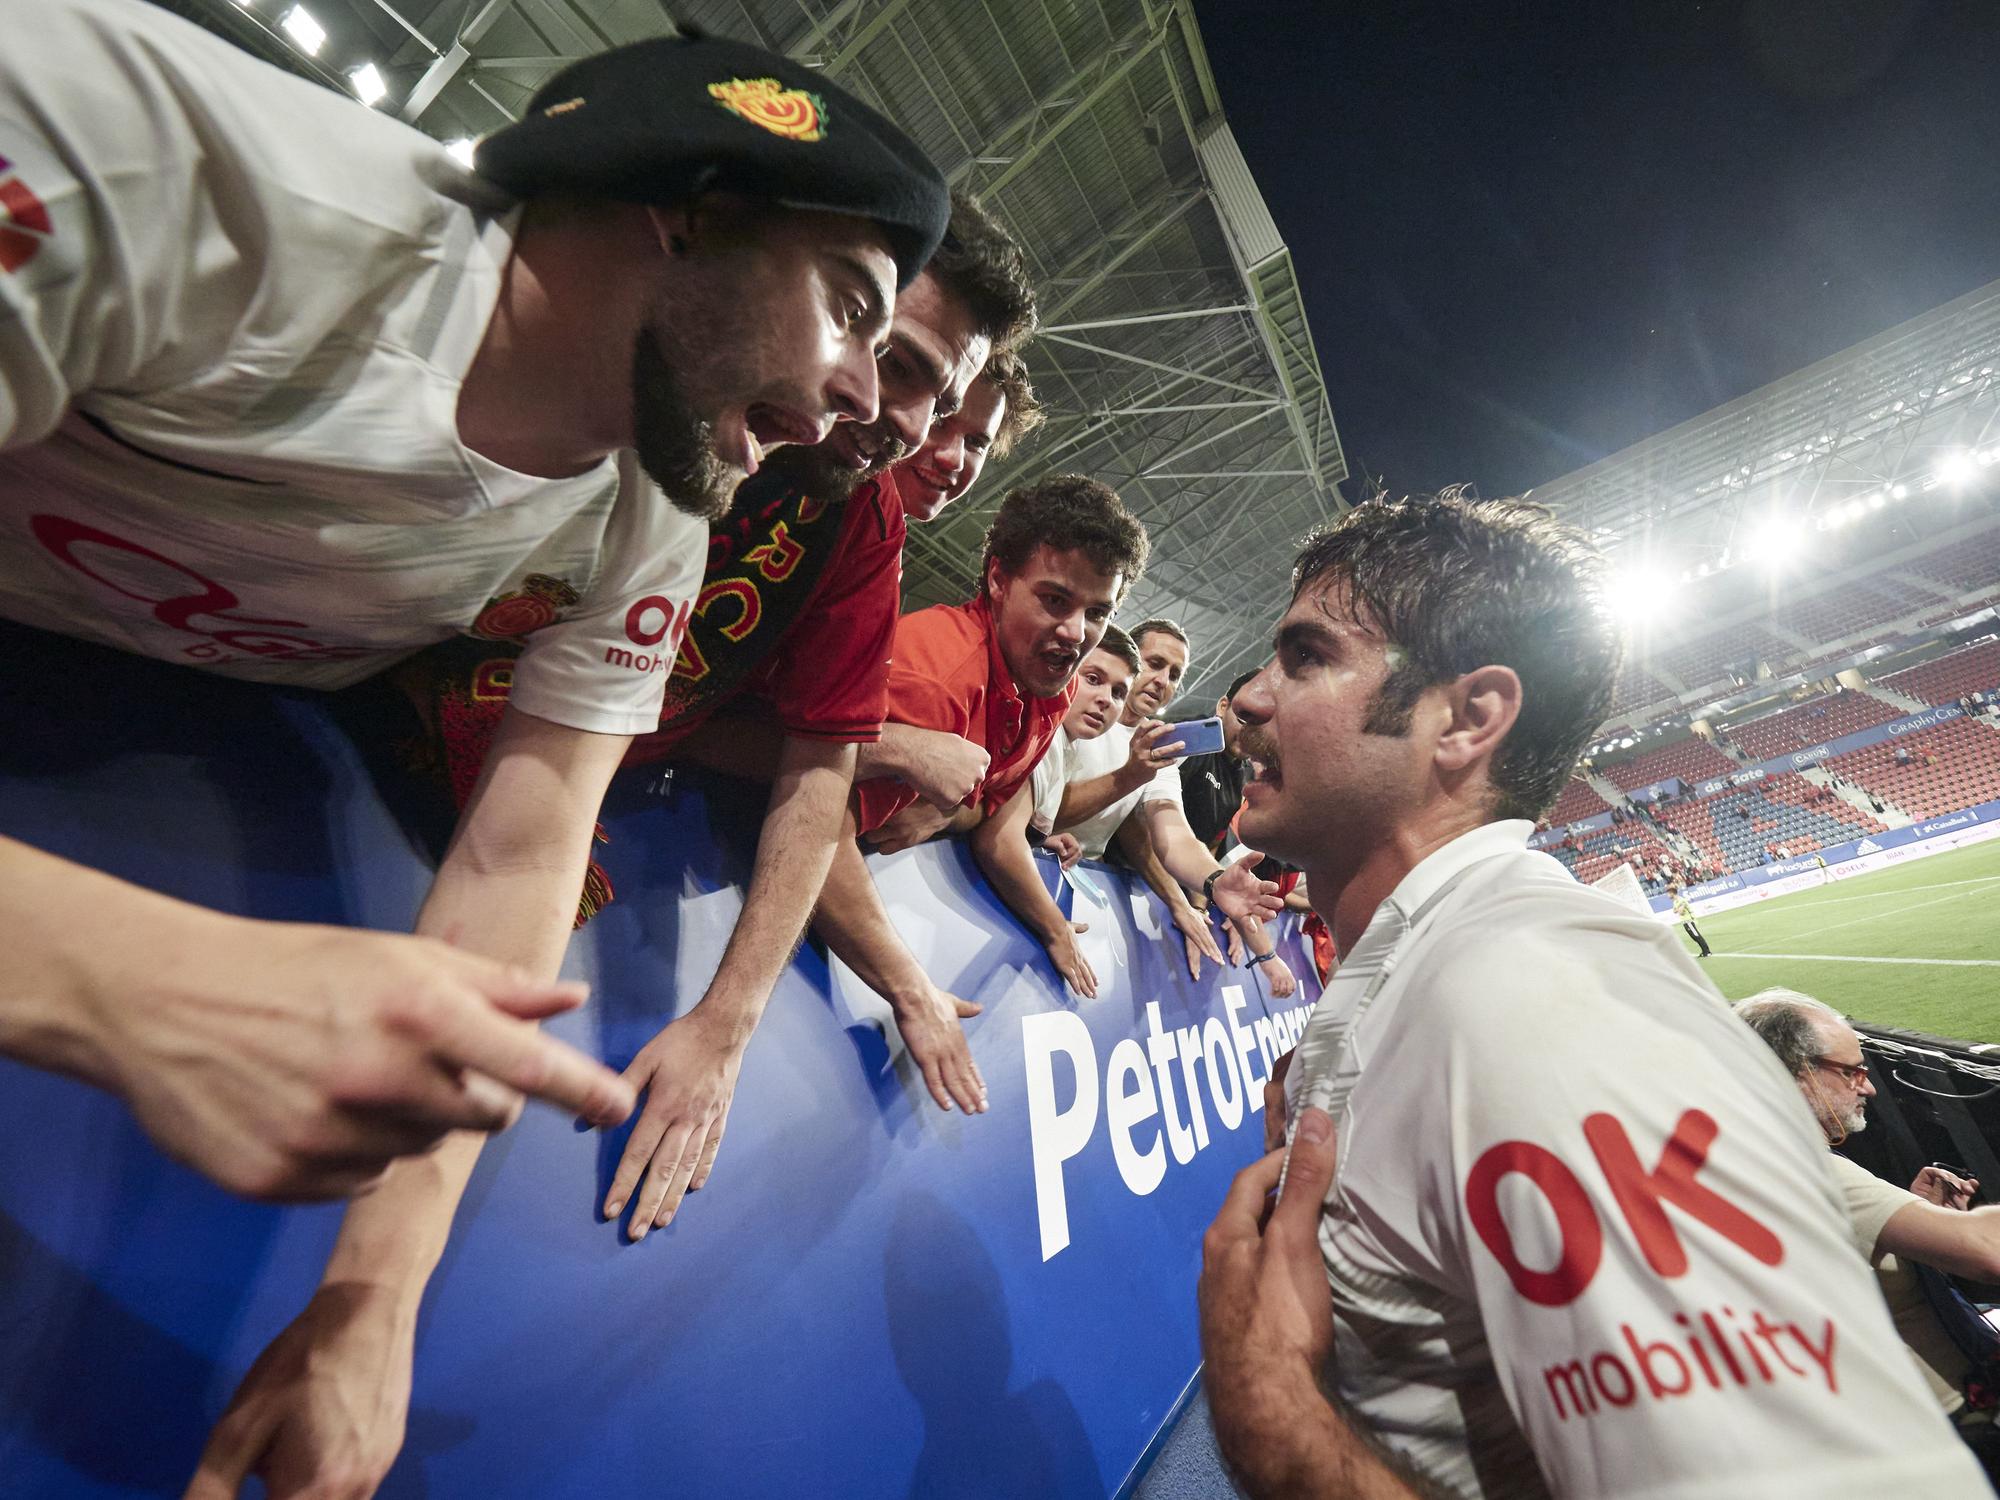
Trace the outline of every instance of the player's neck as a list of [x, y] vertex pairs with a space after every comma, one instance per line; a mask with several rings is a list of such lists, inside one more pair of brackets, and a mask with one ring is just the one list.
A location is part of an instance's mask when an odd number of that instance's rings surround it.
[[538, 221], [530, 210], [503, 275], [501, 290], [478, 352], [460, 390], [457, 418], [461, 440], [485, 457], [523, 473], [556, 479], [584, 472], [632, 440], [632, 364], [638, 317], [633, 278], [617, 273], [617, 252], [581, 224]]
[[1331, 852], [1326, 866], [1306, 865], [1307, 884], [1314, 907], [1331, 932], [1337, 952], [1343, 960], [1351, 953], [1380, 907], [1418, 864], [1448, 843], [1489, 821], [1479, 810], [1448, 801], [1428, 808], [1371, 838], [1358, 841], [1361, 848]]

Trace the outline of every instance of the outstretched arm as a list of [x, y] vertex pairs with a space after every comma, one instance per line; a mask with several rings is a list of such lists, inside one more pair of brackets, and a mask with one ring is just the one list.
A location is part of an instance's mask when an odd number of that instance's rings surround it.
[[954, 1101], [967, 1113], [985, 1112], [987, 1090], [970, 1054], [960, 1019], [978, 1014], [981, 1008], [937, 988], [893, 928], [857, 842], [852, 810], [845, 817], [813, 924], [833, 952], [890, 1004], [906, 1045], [940, 1109], [950, 1109]]
[[981, 869], [1007, 906], [1046, 948], [1058, 972], [1080, 994], [1089, 999], [1096, 995], [1096, 976], [1074, 940], [1077, 934], [1087, 930], [1087, 924], [1072, 923], [1052, 898], [1037, 871], [1027, 837], [1033, 805], [1031, 784], [1024, 783], [1001, 809], [979, 826], [972, 836], [972, 852]]
[[1068, 830], [1142, 787], [1163, 768], [1172, 764], [1180, 757], [1181, 743], [1174, 738], [1179, 726], [1158, 721], [1142, 721], [1131, 737], [1126, 760], [1113, 770], [1098, 776], [1068, 783], [1052, 832]]
[[[417, 1310], [485, 1138], [458, 1133], [424, 1156], [402, 1161], [347, 1211], [317, 1294], [253, 1366], [212, 1435], [189, 1495], [194, 1500], [233, 1495], [248, 1473], [261, 1473], [284, 1493], [335, 1473], [353, 1478], [352, 1494], [371, 1495], [400, 1449], [407, 1410]], [[627, 738], [569, 729], [508, 709], [417, 924], [419, 932], [512, 964], [539, 979], [557, 972], [571, 930], [601, 796], [628, 743]]]
[[606, 1195], [604, 1214], [615, 1219], [630, 1199], [635, 1204], [627, 1232], [634, 1241], [671, 1221], [684, 1194], [706, 1184], [719, 1150], [742, 1057], [779, 976], [796, 949], [830, 866], [852, 780], [856, 746], [788, 735], [782, 748], [745, 904], [708, 991], [690, 1011], [661, 1030], [626, 1068], [625, 1079], [649, 1094]]

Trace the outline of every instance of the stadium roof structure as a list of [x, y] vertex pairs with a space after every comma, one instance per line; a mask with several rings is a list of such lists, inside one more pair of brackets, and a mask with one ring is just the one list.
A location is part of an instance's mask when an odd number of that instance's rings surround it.
[[1631, 726], [1704, 705], [1725, 689], [1830, 663], [1885, 638], [1948, 620], [2000, 592], [2000, 284], [1996, 282], [1536, 490], [1533, 497], [1596, 535], [1620, 571], [1620, 598], [1633, 621], [1633, 649], [1609, 725]]
[[[1042, 296], [1045, 330], [1027, 357], [1051, 422], [939, 521], [914, 530], [905, 557], [905, 607], [969, 597], [990, 516], [1008, 487], [1060, 468], [1110, 482], [1149, 526], [1154, 548], [1150, 571], [1119, 612], [1127, 623], [1161, 613], [1182, 620], [1197, 645], [1190, 694], [1218, 691], [1236, 671], [1263, 661], [1299, 535], [1345, 507], [1336, 487], [1347, 471], [1290, 258], [1225, 121], [1189, 0], [677, 0], [670, 12], [715, 34], [756, 41], [824, 71], [904, 125], [958, 185], [978, 193], [1023, 243]], [[378, 104], [445, 140], [471, 140], [510, 121], [541, 81], [568, 58], [671, 30], [668, 7], [636, 0], [304, 0], [327, 40], [307, 57], [286, 25], [295, 0], [163, 0], [283, 64], [353, 93], [349, 73], [372, 61], [386, 92]]]

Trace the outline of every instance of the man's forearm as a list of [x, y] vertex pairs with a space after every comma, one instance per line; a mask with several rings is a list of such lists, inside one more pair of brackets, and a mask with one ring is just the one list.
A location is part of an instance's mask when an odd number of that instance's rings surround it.
[[745, 1043], [761, 1017], [777, 979], [797, 947], [824, 884], [838, 842], [856, 760], [856, 746], [787, 736], [762, 830], [746, 901], [714, 978], [697, 1008], [721, 1023], [730, 1039]]
[[1035, 861], [1024, 834], [1017, 829], [1010, 836], [974, 838], [973, 853], [984, 875], [1002, 900], [1044, 946], [1054, 943], [1069, 929], [1069, 923], [1050, 894], [1035, 867]]
[[[96, 1010], [102, 999], [116, 1000], [119, 955], [134, 951], [173, 973], [172, 945], [213, 936], [232, 919], [164, 897], [10, 839], [0, 838], [0, 932], [7, 936], [7, 962], [0, 970], [0, 1054], [46, 1069], [68, 1073], [105, 1087], [115, 1087], [114, 1068]], [[52, 919], [51, 913], [92, 913], [91, 924]]]
[[853, 834], [851, 818], [843, 825], [814, 917], [814, 926], [831, 950], [892, 1006], [908, 1002], [928, 989], [929, 979], [893, 927]]
[[1304, 1370], [1283, 1380], [1257, 1380], [1251, 1389], [1222, 1390], [1212, 1369], [1208, 1383], [1218, 1445], [1238, 1485], [1251, 1500], [1446, 1500], [1446, 1494], [1361, 1433], [1350, 1413], [1328, 1400]]
[[1063, 832], [1090, 818], [1145, 784], [1156, 773], [1142, 766], [1136, 774], [1129, 762], [1100, 776], [1072, 782], [1066, 786], [1052, 832]]
[[858, 757], [853, 776], [854, 780], [893, 778], [909, 780], [913, 768], [913, 754], [918, 743], [916, 736], [924, 731], [914, 731], [911, 726], [892, 722], [883, 724], [878, 741], [858, 746]]

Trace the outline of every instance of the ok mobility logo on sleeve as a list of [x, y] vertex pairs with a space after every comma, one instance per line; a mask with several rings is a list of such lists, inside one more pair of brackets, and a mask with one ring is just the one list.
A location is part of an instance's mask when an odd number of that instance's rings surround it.
[[[1022, 1036], [1034, 1179], [1044, 1262], [1071, 1243], [1063, 1167], [1093, 1141], [1101, 1113], [1121, 1180], [1136, 1197], [1151, 1194], [1165, 1178], [1169, 1160], [1184, 1165], [1212, 1143], [1204, 1100], [1223, 1131], [1233, 1131], [1263, 1107], [1262, 1090], [1275, 1060], [1293, 1048], [1313, 1006], [1308, 1002], [1270, 1016], [1245, 1017], [1248, 1004], [1242, 987], [1222, 988], [1224, 1013], [1178, 1029], [1164, 1028], [1158, 1001], [1146, 1005], [1147, 1036], [1118, 1040], [1101, 1067], [1091, 1033], [1081, 1016], [1067, 1009], [1022, 1018]], [[1062, 1057], [1075, 1081], [1067, 1106], [1058, 1106], [1056, 1058]], [[1261, 1056], [1261, 1074], [1252, 1060]]]

